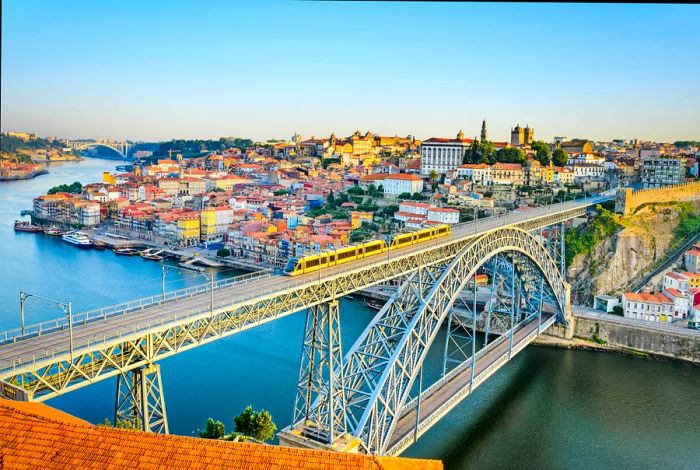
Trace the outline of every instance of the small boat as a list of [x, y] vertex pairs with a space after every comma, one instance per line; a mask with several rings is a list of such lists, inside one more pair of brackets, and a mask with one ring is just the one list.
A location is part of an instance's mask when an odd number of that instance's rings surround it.
[[61, 236], [64, 234], [63, 233], [59, 228], [55, 227], [48, 227], [50, 228], [46, 228], [43, 230], [44, 234], [51, 236]]
[[141, 257], [146, 260], [160, 261], [164, 259], [164, 256], [160, 256], [163, 251], [164, 250], [159, 250], [155, 248], [149, 248], [151, 249], [146, 249], [140, 252]]
[[92, 247], [92, 243], [87, 235], [81, 232], [68, 232], [62, 236], [63, 241], [78, 247], [86, 249]]
[[354, 300], [355, 298], [354, 296], [350, 295], [346, 295], [344, 298], [348, 300]]
[[371, 300], [366, 300], [365, 303], [368, 308], [378, 311], [382, 309], [383, 305]]
[[104, 242], [97, 240], [93, 240], [93, 247], [98, 250], [105, 250], [107, 246], [106, 245]]
[[139, 251], [133, 248], [127, 248], [129, 247], [125, 248], [118, 248], [114, 249], [114, 253], [117, 255], [126, 256], [134, 256], [139, 254]]
[[41, 226], [31, 224], [30, 222], [16, 220], [14, 223], [14, 231], [34, 233], [41, 232], [42, 230]]

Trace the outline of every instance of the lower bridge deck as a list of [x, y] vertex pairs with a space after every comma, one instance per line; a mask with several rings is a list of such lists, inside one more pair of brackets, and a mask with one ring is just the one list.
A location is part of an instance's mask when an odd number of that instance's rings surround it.
[[502, 335], [488, 346], [477, 352], [473, 377], [470, 359], [452, 370], [444, 377], [421, 393], [420, 404], [418, 411], [419, 420], [416, 427], [417, 397], [405, 406], [397, 423], [387, 453], [389, 455], [398, 455], [406, 449], [431, 427], [511, 358], [529, 344], [536, 336], [554, 323], [556, 319], [555, 314], [542, 312], [542, 317], [539, 323], [537, 317], [524, 324], [516, 326], [511, 347], [509, 334]]

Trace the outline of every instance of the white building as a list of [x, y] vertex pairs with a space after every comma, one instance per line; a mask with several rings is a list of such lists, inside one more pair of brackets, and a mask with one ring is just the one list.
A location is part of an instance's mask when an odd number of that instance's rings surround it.
[[456, 177], [467, 179], [471, 181], [476, 185], [481, 185], [486, 186], [492, 184], [492, 171], [491, 166], [484, 164], [464, 164], [456, 168], [455, 173]]
[[606, 170], [604, 166], [598, 164], [586, 163], [573, 164], [574, 181], [579, 182], [601, 181], [605, 180], [606, 174]]
[[669, 272], [664, 275], [662, 283], [664, 289], [675, 289], [684, 292], [688, 290], [689, 286], [689, 281], [688, 277], [680, 273], [674, 272]]
[[685, 252], [684, 257], [684, 264], [687, 271], [694, 272], [700, 272], [700, 247], [696, 248], [695, 247]]
[[684, 318], [688, 316], [690, 308], [692, 305], [691, 300], [693, 295], [686, 292], [682, 292], [676, 289], [668, 288], [669, 289], [664, 289], [663, 294], [672, 301], [674, 305], [673, 310], [673, 316], [676, 318]]
[[462, 165], [465, 154], [467, 150], [472, 143], [474, 139], [465, 139], [462, 131], [460, 130], [456, 138], [452, 139], [446, 138], [437, 138], [433, 137], [422, 142], [421, 147], [421, 174], [428, 175], [431, 171], [435, 171], [439, 174], [443, 174]]
[[684, 181], [684, 170], [682, 166], [682, 159], [678, 158], [655, 156], [648, 156], [643, 158], [641, 170], [641, 179], [643, 188], [656, 188], [665, 186], [678, 184]]
[[454, 224], [459, 223], [459, 210], [450, 208], [429, 208], [427, 215], [427, 219], [429, 222], [433, 222], [441, 224]]
[[386, 175], [383, 181], [383, 187], [385, 195], [397, 196], [403, 193], [413, 194], [422, 192], [423, 186], [423, 180], [415, 174], [395, 174], [393, 175]]
[[662, 293], [651, 294], [649, 293], [624, 293], [622, 296], [623, 316], [627, 318], [639, 319], [648, 321], [661, 322], [670, 322], [673, 317], [674, 302]]
[[428, 211], [432, 206], [427, 203], [416, 202], [410, 201], [404, 201], [399, 204], [399, 211], [411, 214], [424, 216], [428, 216]]

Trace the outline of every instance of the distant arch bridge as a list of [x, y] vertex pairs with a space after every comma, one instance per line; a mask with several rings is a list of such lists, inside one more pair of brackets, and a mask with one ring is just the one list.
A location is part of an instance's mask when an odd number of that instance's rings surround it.
[[68, 147], [77, 150], [83, 150], [98, 147], [106, 147], [118, 153], [122, 158], [127, 159], [128, 157], [128, 153], [132, 146], [128, 141], [121, 141], [117, 142], [115, 141], [67, 141], [66, 143]]

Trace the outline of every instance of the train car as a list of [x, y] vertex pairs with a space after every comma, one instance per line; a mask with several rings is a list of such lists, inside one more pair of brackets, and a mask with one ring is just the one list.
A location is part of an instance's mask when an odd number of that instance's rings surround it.
[[324, 269], [378, 254], [431, 240], [451, 234], [451, 229], [449, 225], [440, 225], [417, 231], [398, 235], [393, 238], [389, 247], [384, 240], [376, 240], [331, 251], [306, 256], [299, 258], [293, 257], [289, 259], [282, 273], [289, 276], [295, 276]]
[[387, 243], [383, 240], [376, 240], [365, 243], [351, 246], [332, 251], [310, 255], [300, 258], [290, 258], [287, 263], [283, 272], [285, 275], [294, 276], [316, 271], [327, 268], [386, 252], [388, 249]]
[[393, 238], [390, 248], [392, 250], [398, 249], [418, 243], [420, 243], [437, 238], [449, 235], [451, 232], [451, 227], [445, 224], [423, 229], [413, 232], [398, 235]]

